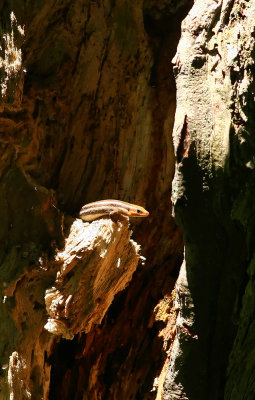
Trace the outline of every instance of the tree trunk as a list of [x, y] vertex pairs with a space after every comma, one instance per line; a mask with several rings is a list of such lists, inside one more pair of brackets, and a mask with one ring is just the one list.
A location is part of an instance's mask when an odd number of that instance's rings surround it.
[[[115, 2], [103, 0], [47, 1], [11, 1], [0, 2], [2, 40], [0, 58], [1, 111], [0, 124], [0, 237], [1, 329], [0, 354], [1, 360], [0, 399], [103, 400], [118, 399], [155, 400], [254, 399], [253, 360], [254, 257], [253, 186], [255, 161], [253, 152], [254, 86], [254, 39], [255, 1], [201, 0], [171, 1]], [[79, 210], [86, 203], [104, 199], [117, 199], [143, 206], [151, 212], [148, 218], [128, 218], [119, 214], [85, 223], [77, 217]], [[169, 61], [173, 59], [174, 75]]]
[[182, 35], [174, 61], [177, 86], [177, 105], [174, 130], [176, 165], [172, 196], [175, 216], [184, 233], [185, 257], [176, 285], [176, 305], [179, 309], [176, 325], [176, 332], [164, 386], [164, 399], [232, 399], [254, 399], [255, 393], [254, 373], [255, 359], [252, 355], [254, 350], [253, 311], [255, 303], [253, 298], [254, 252], [254, 144], [254, 40], [255, 2], [197, 0], [182, 26]]

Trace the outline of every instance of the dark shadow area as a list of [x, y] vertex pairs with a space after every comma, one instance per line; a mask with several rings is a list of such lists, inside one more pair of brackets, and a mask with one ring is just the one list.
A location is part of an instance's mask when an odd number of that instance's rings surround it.
[[210, 400], [223, 399], [224, 393], [226, 370], [229, 356], [237, 330], [237, 316], [240, 310], [241, 300], [247, 280], [247, 246], [246, 227], [236, 220], [233, 215], [234, 203], [238, 195], [233, 189], [232, 183], [234, 178], [232, 174], [233, 165], [229, 166], [229, 159], [223, 170], [213, 171], [213, 178], [205, 180], [204, 172], [199, 166], [194, 153], [179, 166], [183, 179], [185, 189], [183, 197], [178, 200], [175, 209], [176, 218], [183, 231], [185, 247], [187, 275], [188, 284], [194, 306], [195, 320], [191, 331], [199, 337], [196, 342], [185, 339], [181, 342], [183, 353], [179, 361], [183, 364], [175, 381], [181, 382], [189, 400]]

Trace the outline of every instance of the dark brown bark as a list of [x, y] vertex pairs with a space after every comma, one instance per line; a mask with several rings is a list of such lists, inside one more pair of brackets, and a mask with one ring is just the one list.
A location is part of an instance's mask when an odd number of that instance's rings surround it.
[[[170, 191], [174, 170], [174, 159], [171, 135], [175, 108], [175, 85], [171, 70], [170, 61], [175, 52], [180, 33], [180, 24], [190, 6], [189, 2], [174, 4], [151, 2], [139, 3], [78, 0], [74, 1], [24, 2], [20, 1], [0, 3], [2, 32], [7, 36], [2, 40], [1, 67], [1, 112], [0, 213], [2, 318], [0, 351], [2, 364], [1, 395], [3, 399], [71, 399], [117, 399], [121, 398], [154, 399], [157, 391], [151, 391], [154, 379], [160, 372], [167, 355], [175, 319], [170, 309], [172, 304], [171, 292], [182, 257], [182, 238], [171, 215]], [[73, 219], [83, 203], [106, 198], [116, 198], [145, 206], [151, 212], [148, 220], [132, 221], [133, 236], [141, 246], [140, 253], [146, 257], [146, 263], [139, 261], [134, 244], [130, 243], [126, 225], [94, 224], [99, 245], [88, 246], [81, 232], [91, 238], [88, 228]], [[116, 250], [102, 252], [106, 229], [111, 233], [109, 249], [114, 249], [114, 238], [119, 245]], [[99, 253], [106, 263], [92, 265]], [[101, 276], [103, 283], [99, 294], [97, 283]], [[119, 258], [123, 270], [116, 269]]]

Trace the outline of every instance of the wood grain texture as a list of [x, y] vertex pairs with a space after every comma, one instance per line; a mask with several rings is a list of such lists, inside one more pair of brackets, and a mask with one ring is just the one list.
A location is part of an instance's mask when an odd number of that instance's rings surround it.
[[[175, 1], [169, 9], [164, 1], [131, 3], [125, 0], [119, 2], [79, 0], [37, 1], [10, 1], [0, 2], [1, 33], [10, 33], [12, 29], [10, 13], [14, 12], [18, 26], [24, 27], [25, 36], [21, 38], [14, 29], [14, 47], [22, 52], [21, 68], [13, 75], [5, 97], [1, 101], [0, 148], [0, 261], [1, 293], [4, 300], [0, 307], [2, 317], [0, 351], [3, 374], [0, 384], [4, 400], [13, 392], [16, 400], [27, 398], [60, 399], [136, 398], [155, 399], [155, 391], [151, 391], [154, 381], [166, 359], [171, 340], [166, 330], [164, 338], [158, 336], [171, 318], [170, 306], [160, 320], [154, 317], [154, 308], [166, 298], [168, 303], [183, 256], [182, 236], [171, 215], [171, 184], [174, 173], [174, 154], [171, 134], [174, 120], [175, 102], [175, 85], [170, 63], [179, 39], [181, 22], [192, 2], [181, 2], [187, 6], [180, 8]], [[91, 312], [91, 325], [89, 330], [88, 314], [84, 312], [84, 321], [72, 329], [77, 310], [72, 309], [73, 321], [66, 321], [68, 341], [44, 329], [50, 315], [55, 304], [59, 315], [66, 303], [71, 306], [69, 285], [80, 288], [76, 272], [84, 270], [79, 266], [73, 270], [63, 287], [48, 292], [56, 282], [56, 275], [59, 270], [56, 255], [67, 250], [66, 243], [70, 243], [73, 219], [83, 204], [104, 198], [114, 198], [142, 205], [151, 212], [148, 218], [132, 222], [133, 237], [141, 247], [141, 253], [147, 260], [145, 265], [139, 263], [137, 268], [132, 268], [123, 275], [123, 284], [114, 289], [115, 276], [109, 275], [113, 282], [106, 283], [106, 306], [98, 313], [99, 301]], [[118, 258], [118, 250], [125, 252], [133, 244], [132, 239], [114, 247], [113, 259]], [[79, 297], [78, 305], [82, 312], [88, 303], [88, 293], [93, 294], [86, 285], [86, 295]], [[95, 275], [90, 271], [87, 285], [95, 286], [97, 277], [95, 268]], [[70, 259], [77, 259], [76, 247], [68, 246]], [[121, 237], [119, 232], [114, 238], [117, 244]], [[6, 76], [4, 66], [0, 78]], [[56, 299], [51, 308], [50, 299]], [[4, 46], [0, 56], [4, 58]]]

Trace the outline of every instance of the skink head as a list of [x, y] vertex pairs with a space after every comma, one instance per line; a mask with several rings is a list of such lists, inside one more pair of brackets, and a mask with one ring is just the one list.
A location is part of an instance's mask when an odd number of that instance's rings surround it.
[[129, 216], [132, 217], [147, 217], [149, 214], [149, 212], [142, 207], [136, 207], [135, 209], [135, 207], [129, 210]]

